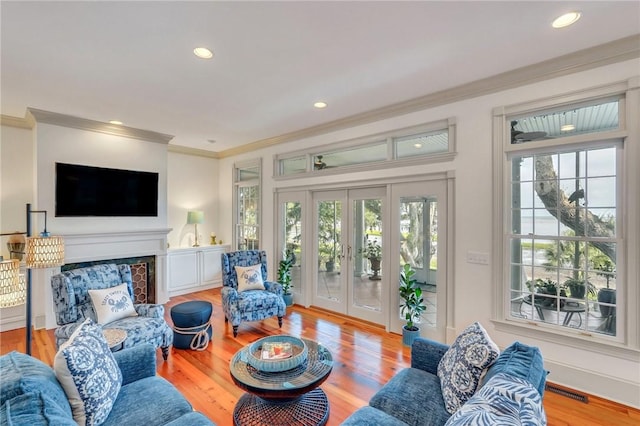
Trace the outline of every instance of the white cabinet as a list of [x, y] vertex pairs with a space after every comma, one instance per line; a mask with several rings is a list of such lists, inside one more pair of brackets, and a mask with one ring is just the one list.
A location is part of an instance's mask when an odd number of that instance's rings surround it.
[[172, 249], [168, 250], [168, 288], [170, 297], [193, 292], [221, 286], [222, 285], [221, 262], [221, 253], [229, 251], [230, 245], [215, 245], [213, 246], [206, 246]]

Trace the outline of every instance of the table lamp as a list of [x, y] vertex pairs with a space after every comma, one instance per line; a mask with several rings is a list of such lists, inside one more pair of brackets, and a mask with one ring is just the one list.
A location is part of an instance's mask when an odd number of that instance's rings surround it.
[[204, 216], [203, 211], [190, 211], [188, 212], [187, 223], [190, 224], [194, 224], [195, 228], [195, 242], [193, 246], [194, 247], [199, 247], [199, 245], [197, 225], [203, 223]]

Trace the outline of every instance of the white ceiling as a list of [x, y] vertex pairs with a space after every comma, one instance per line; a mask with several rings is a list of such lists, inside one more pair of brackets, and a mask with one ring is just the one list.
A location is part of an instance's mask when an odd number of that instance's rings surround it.
[[[28, 107], [102, 121], [119, 119], [127, 126], [173, 135], [172, 144], [208, 150], [220, 151], [318, 125], [418, 97], [632, 35], [640, 33], [640, 1], [537, 1], [305, 2], [122, 1], [38, 2], [1, 0], [1, 72], [1, 114], [23, 118]], [[578, 24], [558, 31], [549, 25], [556, 16], [572, 9], [584, 13]], [[210, 60], [197, 59], [191, 51], [197, 46], [211, 47], [215, 56]], [[313, 109], [312, 103], [322, 99], [330, 105], [324, 110]]]

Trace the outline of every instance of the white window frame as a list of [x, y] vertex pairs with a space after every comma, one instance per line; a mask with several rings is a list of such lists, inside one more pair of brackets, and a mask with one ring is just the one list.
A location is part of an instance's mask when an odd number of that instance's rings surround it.
[[[640, 343], [639, 287], [640, 277], [640, 198], [638, 187], [640, 176], [637, 165], [640, 160], [640, 77], [636, 77], [627, 81], [555, 97], [509, 106], [495, 108], [493, 114], [493, 248], [494, 316], [493, 321], [497, 330], [539, 339], [630, 360], [636, 360]], [[509, 154], [522, 150], [526, 152], [551, 150], [560, 146], [585, 146], [591, 142], [604, 140], [622, 140], [624, 155], [619, 165], [618, 176], [621, 196], [617, 202], [620, 236], [622, 256], [617, 262], [622, 290], [617, 299], [619, 324], [617, 337], [571, 331], [558, 327], [545, 327], [542, 323], [517, 320], [510, 317], [510, 284], [509, 279], [510, 257], [507, 238], [511, 212], [510, 201], [510, 167]], [[619, 130], [539, 141], [534, 144], [511, 144], [510, 117], [552, 109], [621, 95]]]
[[[298, 150], [273, 156], [274, 166], [274, 179], [278, 181], [297, 179], [301, 177], [326, 175], [375, 170], [383, 168], [390, 168], [405, 167], [417, 164], [439, 163], [453, 160], [457, 154], [456, 147], [456, 121], [454, 117], [429, 123], [366, 136], [355, 139], [323, 144], [321, 150]], [[313, 166], [314, 158], [318, 155], [350, 150], [380, 143], [387, 143], [387, 157], [384, 161], [365, 162], [318, 170], [314, 170]], [[395, 140], [399, 138], [444, 130], [448, 133], [448, 152], [428, 154], [412, 157], [396, 158]], [[281, 162], [286, 159], [306, 157], [306, 172], [283, 175]]]
[[[234, 251], [238, 246], [238, 227], [242, 224], [239, 217], [240, 209], [239, 189], [244, 187], [257, 186], [258, 202], [257, 225], [257, 232], [259, 245], [264, 244], [261, 233], [262, 209], [262, 172], [261, 159], [258, 159], [234, 163], [233, 174], [233, 244]], [[240, 180], [240, 174], [243, 169], [258, 168], [258, 178], [250, 180]]]

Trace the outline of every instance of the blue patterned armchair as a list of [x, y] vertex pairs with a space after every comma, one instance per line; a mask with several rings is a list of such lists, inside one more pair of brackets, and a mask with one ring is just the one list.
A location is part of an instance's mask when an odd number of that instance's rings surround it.
[[[97, 322], [97, 317], [88, 290], [110, 288], [126, 283], [129, 294], [133, 301], [133, 289], [130, 265], [102, 264], [88, 267], [69, 270], [53, 276], [51, 280], [52, 291], [56, 321], [59, 326], [55, 331], [56, 343], [57, 348], [68, 339], [76, 328], [88, 317]], [[104, 325], [104, 329], [124, 329], [127, 333], [127, 337], [123, 344], [123, 348], [128, 348], [143, 343], [150, 343], [156, 348], [161, 347], [164, 360], [168, 358], [168, 349], [173, 341], [173, 331], [166, 322], [164, 318], [164, 306], [157, 304], [134, 304], [133, 308], [139, 316], [132, 316], [115, 320]]]
[[[251, 250], [226, 253], [222, 253], [222, 275], [223, 279], [222, 298], [222, 305], [225, 317], [225, 322], [231, 321], [234, 336], [236, 338], [239, 324], [244, 321], [259, 321], [274, 316], [278, 316], [278, 325], [282, 327], [282, 319], [287, 309], [282, 296], [283, 292], [282, 287], [279, 283], [267, 281], [267, 257], [264, 251]], [[235, 266], [246, 267], [261, 264], [261, 275], [265, 290], [256, 290], [238, 291], [238, 278]]]

